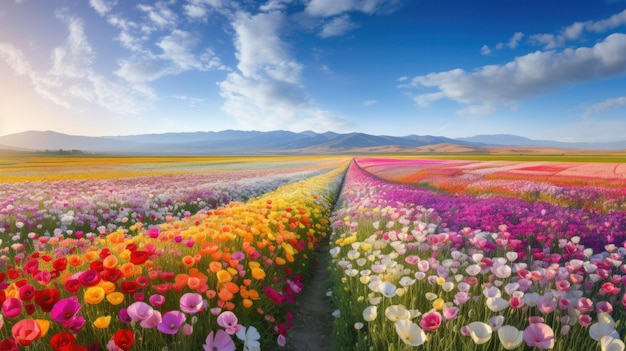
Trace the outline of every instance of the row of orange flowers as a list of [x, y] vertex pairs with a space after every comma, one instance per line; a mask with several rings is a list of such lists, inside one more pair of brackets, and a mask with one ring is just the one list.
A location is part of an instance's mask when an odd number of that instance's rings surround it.
[[26, 346], [30, 350], [99, 350], [179, 349], [183, 346], [194, 349], [233, 350], [240, 344], [250, 350], [286, 343], [292, 316], [290, 308], [303, 287], [302, 273], [306, 271], [310, 257], [328, 231], [328, 217], [338, 194], [345, 166], [325, 174], [289, 185], [245, 203], [237, 202], [181, 220], [145, 228], [140, 222], [130, 228], [84, 238], [39, 237], [26, 244], [38, 249], [27, 256], [16, 256], [14, 262], [0, 262], [0, 306], [0, 349], [16, 350]]

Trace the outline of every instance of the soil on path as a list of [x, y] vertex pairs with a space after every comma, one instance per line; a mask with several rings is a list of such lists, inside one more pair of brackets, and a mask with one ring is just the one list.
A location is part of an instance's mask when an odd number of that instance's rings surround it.
[[327, 248], [323, 246], [317, 253], [312, 263], [312, 267], [311, 275], [305, 284], [302, 294], [296, 298], [298, 305], [294, 313], [293, 326], [290, 330], [287, 342], [286, 349], [296, 351], [326, 351], [330, 350], [332, 334], [332, 326], [333, 320], [330, 299], [326, 296], [328, 272], [327, 268], [329, 257]]

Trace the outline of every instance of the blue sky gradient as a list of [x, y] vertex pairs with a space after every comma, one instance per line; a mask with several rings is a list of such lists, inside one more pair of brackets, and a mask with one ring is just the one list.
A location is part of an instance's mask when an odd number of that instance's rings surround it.
[[625, 141], [626, 135], [626, 1], [550, 0], [479, 1], [451, 0], [282, 0], [258, 1], [196, 0], [135, 1], [111, 0], [5, 0], [0, 5], [0, 136], [26, 130], [53, 130], [70, 134], [97, 136], [194, 131], [217, 131], [225, 129], [360, 132], [381, 135], [431, 134], [456, 138], [482, 134], [514, 134], [536, 139], [567, 141]]

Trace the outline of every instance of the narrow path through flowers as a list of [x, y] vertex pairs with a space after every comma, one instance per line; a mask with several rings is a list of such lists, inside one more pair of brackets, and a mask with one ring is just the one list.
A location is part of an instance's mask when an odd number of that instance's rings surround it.
[[322, 245], [314, 260], [311, 269], [311, 275], [305, 285], [302, 295], [298, 297], [298, 308], [295, 312], [292, 329], [290, 331], [287, 346], [287, 350], [302, 351], [326, 351], [330, 350], [332, 331], [332, 325], [331, 304], [326, 295], [328, 281], [327, 280], [328, 275], [327, 262], [329, 258], [328, 249], [328, 245]]

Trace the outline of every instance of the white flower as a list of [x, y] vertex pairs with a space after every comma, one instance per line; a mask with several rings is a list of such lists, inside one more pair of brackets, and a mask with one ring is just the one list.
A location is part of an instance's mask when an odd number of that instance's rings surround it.
[[512, 326], [508, 325], [507, 326], [503, 326], [498, 329], [498, 336], [503, 347], [508, 350], [514, 349], [521, 345], [523, 341], [523, 332]]
[[418, 324], [414, 323], [409, 320], [399, 320], [394, 323], [397, 333], [400, 337], [404, 343], [413, 346], [419, 346], [423, 344], [426, 340], [426, 335], [422, 328]]
[[494, 312], [498, 312], [503, 310], [510, 306], [509, 305], [508, 301], [502, 298], [498, 297], [491, 297], [486, 299], [486, 304], [489, 309]]
[[244, 351], [260, 351], [260, 344], [258, 340], [260, 339], [260, 335], [257, 329], [253, 326], [249, 326], [248, 328], [243, 327], [240, 331], [236, 333], [237, 337], [244, 342]]
[[365, 308], [363, 312], [363, 318], [364, 320], [369, 322], [375, 320], [377, 317], [377, 306], [369, 306]]
[[492, 333], [492, 328], [488, 324], [481, 322], [473, 322], [467, 325], [467, 327], [470, 331], [470, 335], [474, 342], [478, 345], [483, 344], [489, 341], [491, 337]]
[[395, 296], [397, 292], [396, 290], [396, 286], [393, 284], [389, 282], [384, 282], [380, 284], [378, 288], [379, 292], [384, 296], [390, 298]]
[[619, 338], [614, 338], [611, 336], [603, 336], [600, 340], [601, 347], [601, 351], [624, 351], [625, 347], [625, 345], [623, 341], [618, 337]]
[[390, 320], [393, 322], [406, 319], [407, 320], [411, 318], [411, 313], [406, 308], [404, 305], [394, 305], [387, 307], [385, 311], [385, 316]]

